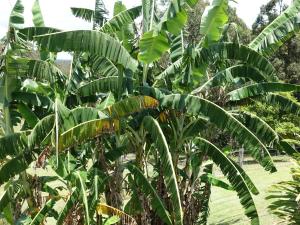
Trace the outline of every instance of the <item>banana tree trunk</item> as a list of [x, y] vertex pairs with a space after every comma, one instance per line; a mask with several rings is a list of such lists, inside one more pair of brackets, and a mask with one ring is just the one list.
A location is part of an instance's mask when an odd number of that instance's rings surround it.
[[239, 150], [238, 158], [238, 162], [241, 167], [243, 166], [244, 158], [244, 147], [241, 147]]

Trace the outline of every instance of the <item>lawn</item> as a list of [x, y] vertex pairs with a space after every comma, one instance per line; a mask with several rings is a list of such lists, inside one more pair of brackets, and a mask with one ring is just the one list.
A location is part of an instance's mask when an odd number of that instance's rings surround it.
[[[247, 172], [256, 185], [260, 192], [259, 196], [254, 196], [255, 201], [262, 225], [286, 224], [284, 223], [280, 223], [280, 220], [276, 217], [269, 213], [267, 208], [268, 204], [267, 200], [265, 200], [267, 193], [268, 188], [273, 184], [279, 181], [285, 180], [289, 180], [291, 176], [289, 172], [290, 168], [293, 164], [289, 158], [285, 157], [273, 157], [278, 170], [278, 172], [271, 174], [263, 170], [262, 167], [255, 163], [251, 164], [251, 163], [244, 165], [244, 168]], [[211, 212], [210, 210], [209, 225], [249, 224], [249, 220], [245, 217], [243, 213], [243, 209], [240, 204], [237, 196], [234, 192], [225, 190], [217, 187], [213, 187], [210, 205]], [[216, 176], [221, 177], [220, 171], [216, 170], [215, 173]]]

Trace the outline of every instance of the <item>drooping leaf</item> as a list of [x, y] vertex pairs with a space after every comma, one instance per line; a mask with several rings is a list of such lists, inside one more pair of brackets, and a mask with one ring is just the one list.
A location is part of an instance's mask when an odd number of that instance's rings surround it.
[[80, 18], [89, 22], [91, 22], [93, 20], [94, 14], [95, 13], [94, 10], [85, 8], [81, 8], [71, 7], [72, 14], [76, 17]]
[[199, 138], [197, 140], [200, 145], [199, 147], [201, 151], [206, 151], [207, 155], [212, 158], [212, 159], [220, 168], [222, 172], [227, 178], [235, 190], [238, 194], [241, 203], [245, 209], [245, 213], [251, 220], [251, 224], [259, 224], [259, 219], [255, 204], [253, 199], [251, 195], [251, 191], [246, 182], [243, 176], [240, 175], [240, 172], [232, 162], [232, 161], [227, 158], [221, 150], [211, 143], [205, 139]]
[[103, 119], [97, 119], [95, 120], [87, 121], [79, 124], [62, 133], [59, 137], [58, 148], [59, 151], [61, 151], [72, 146], [80, 144], [80, 143], [85, 142], [100, 135], [107, 134], [115, 132], [119, 130], [119, 121], [117, 120]]
[[300, 105], [299, 103], [281, 95], [277, 94], [270, 94], [265, 97], [260, 99], [262, 101], [272, 105], [279, 106], [281, 110], [299, 115], [300, 113]]
[[[175, 94], [173, 95], [168, 95], [160, 99], [161, 105], [162, 107], [171, 108], [179, 111], [183, 111], [189, 114], [196, 115], [194, 116], [200, 115], [208, 117], [209, 121], [214, 124], [221, 129], [228, 131], [236, 138], [239, 143], [244, 145], [245, 147], [258, 162], [268, 171], [274, 172], [276, 169], [273, 163], [273, 161], [268, 151], [262, 142], [248, 129], [241, 123], [236, 119], [229, 113], [222, 108], [215, 104], [205, 99], [199, 97], [188, 95], [183, 95]], [[262, 156], [262, 152], [264, 152], [264, 156]]]
[[275, 130], [272, 129], [267, 123], [257, 116], [253, 114], [252, 113], [239, 111], [237, 114], [232, 114], [242, 123], [260, 139], [264, 144], [269, 145], [279, 141], [279, 137]]
[[280, 15], [274, 20], [257, 36], [254, 39], [248, 46], [253, 49], [263, 53], [265, 55], [269, 56], [279, 49], [279, 47], [292, 37], [299, 31], [300, 25], [300, 19], [299, 15], [300, 5], [300, 0], [294, 0], [288, 8]]
[[32, 130], [29, 136], [28, 137], [28, 147], [30, 150], [34, 149], [35, 146], [38, 145], [40, 146], [43, 142], [43, 141], [49, 134], [52, 130], [54, 126], [54, 115], [52, 114], [48, 116], [47, 116], [40, 120], [39, 121]]
[[171, 199], [174, 212], [172, 215], [172, 219], [174, 220], [174, 224], [179, 225], [183, 225], [183, 213], [181, 203], [179, 190], [177, 180], [173, 163], [171, 154], [169, 149], [168, 144], [162, 130], [161, 129], [158, 122], [150, 116], [146, 116], [143, 120], [143, 126], [146, 131], [150, 134], [151, 138], [155, 144], [158, 152], [160, 156], [161, 164], [163, 168], [162, 171], [163, 171], [166, 188], [169, 194]]
[[114, 93], [118, 91], [120, 87], [118, 85], [118, 78], [117, 76], [113, 76], [111, 77], [107, 77], [98, 79], [90, 82], [78, 88], [78, 93], [79, 95], [84, 97], [87, 96], [96, 95], [94, 94], [101, 93], [112, 92]]
[[285, 140], [280, 140], [280, 142], [278, 144], [279, 148], [285, 152], [290, 156], [294, 157], [298, 152], [295, 148], [290, 145], [290, 143], [289, 143]]
[[[137, 63], [135, 59], [133, 59], [124, 47], [116, 40], [107, 34], [98, 31], [82, 30], [77, 31], [57, 32], [58, 33], [44, 35], [40, 36], [36, 36], [35, 39], [40, 45], [44, 49], [54, 52], [68, 51], [75, 52], [85, 52], [107, 58], [116, 63], [123, 65], [124, 67], [135, 71], [137, 67]], [[71, 38], [72, 42], [69, 41]]]
[[35, 0], [32, 10], [33, 20], [33, 24], [34, 22], [35, 27], [44, 27], [45, 25], [41, 9], [40, 5], [39, 0]]
[[201, 19], [200, 30], [200, 34], [204, 36], [205, 38], [205, 45], [215, 42], [219, 40], [222, 34], [223, 26], [227, 23], [228, 19], [228, 0], [213, 0], [210, 6], [206, 8], [203, 14]]
[[124, 117], [139, 111], [150, 108], [156, 108], [159, 104], [157, 100], [151, 97], [147, 96], [133, 96], [120, 101], [119, 101], [105, 109], [106, 110], [103, 111], [108, 113], [110, 117], [115, 118], [117, 118]]
[[237, 65], [228, 68], [217, 73], [211, 78], [206, 82], [198, 88], [191, 93], [195, 94], [209, 89], [216, 86], [221, 86], [233, 83], [236, 78], [246, 78], [257, 82], [266, 81], [266, 79], [262, 73], [261, 73], [256, 69], [250, 66], [242, 65]]
[[274, 92], [283, 92], [300, 91], [300, 85], [289, 84], [285, 83], [269, 82], [265, 83], [258, 83], [249, 85], [235, 90], [227, 94], [229, 96], [231, 101], [236, 101], [251, 97], [254, 97], [259, 95], [263, 95]]
[[20, 29], [23, 26], [24, 22], [24, 17], [23, 15], [24, 11], [24, 7], [21, 0], [17, 0], [11, 12], [9, 20], [9, 26], [12, 28]]
[[134, 179], [136, 183], [136, 184], [142, 191], [145, 196], [145, 197], [149, 197], [151, 200], [151, 205], [153, 209], [154, 209], [156, 213], [166, 224], [171, 225], [172, 223], [169, 213], [165, 207], [159, 196], [154, 188], [141, 171], [137, 167], [132, 164], [128, 164], [127, 167], [131, 173], [132, 174], [134, 175]]
[[89, 196], [89, 208], [90, 218], [94, 218], [93, 217], [96, 211], [97, 204], [99, 203], [99, 199], [101, 195], [104, 191], [107, 178], [108, 177], [105, 177], [103, 178], [101, 171], [97, 169], [95, 169], [88, 175], [91, 175], [91, 178], [89, 178], [92, 182], [92, 186], [90, 195]]

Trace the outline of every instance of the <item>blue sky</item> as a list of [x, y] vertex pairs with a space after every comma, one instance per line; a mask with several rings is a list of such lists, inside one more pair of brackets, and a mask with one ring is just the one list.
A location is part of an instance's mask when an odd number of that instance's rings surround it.
[[[53, 27], [65, 30], [80, 29], [87, 29], [91, 27], [90, 24], [80, 19], [76, 18], [71, 14], [70, 7], [78, 7], [93, 8], [94, 0], [40, 0], [41, 7], [44, 15], [44, 19], [47, 26]], [[235, 0], [237, 3], [231, 3], [231, 5], [237, 8], [237, 13], [246, 23], [250, 28], [254, 21], [259, 11], [260, 6], [269, 0]], [[8, 18], [11, 10], [16, 0], [0, 0], [0, 38], [5, 34], [7, 30]], [[32, 25], [31, 8], [34, 0], [22, 0], [25, 7], [25, 20], [26, 26]], [[127, 6], [129, 8], [140, 4], [140, 0], [122, 0]], [[115, 0], [104, 0], [107, 8], [111, 13], [112, 11]], [[286, 3], [290, 3], [291, 0], [285, 0]]]

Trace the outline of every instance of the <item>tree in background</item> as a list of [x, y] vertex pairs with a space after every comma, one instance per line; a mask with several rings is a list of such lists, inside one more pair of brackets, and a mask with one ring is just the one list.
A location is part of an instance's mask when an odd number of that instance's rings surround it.
[[[286, 139], [297, 145], [300, 145], [300, 138], [299, 134], [300, 130], [300, 120], [299, 116], [284, 112], [278, 106], [270, 106], [256, 101], [255, 104], [244, 108], [245, 110], [253, 112], [264, 119], [271, 126]], [[282, 45], [279, 49], [270, 59], [278, 72], [279, 79], [289, 83], [299, 84], [300, 80], [299, 72], [300, 70], [300, 34], [295, 34], [291, 39], [286, 41], [285, 45]], [[266, 4], [261, 6], [259, 15], [257, 17], [255, 22], [252, 27], [252, 35], [256, 36], [258, 34], [267, 26], [275, 20], [288, 6], [282, 2], [284, 0], [271, 0]], [[295, 96], [299, 99], [299, 92], [295, 92], [287, 97], [296, 102]]]
[[[299, 83], [300, 81], [299, 70], [300, 72], [300, 35], [297, 34], [285, 43], [270, 59], [277, 70], [279, 75], [280, 79], [290, 83]], [[283, 0], [271, 0], [266, 4], [261, 6], [259, 15], [257, 16], [256, 20], [252, 26], [252, 34], [257, 35], [279, 15], [287, 8], [287, 5], [283, 3]]]

